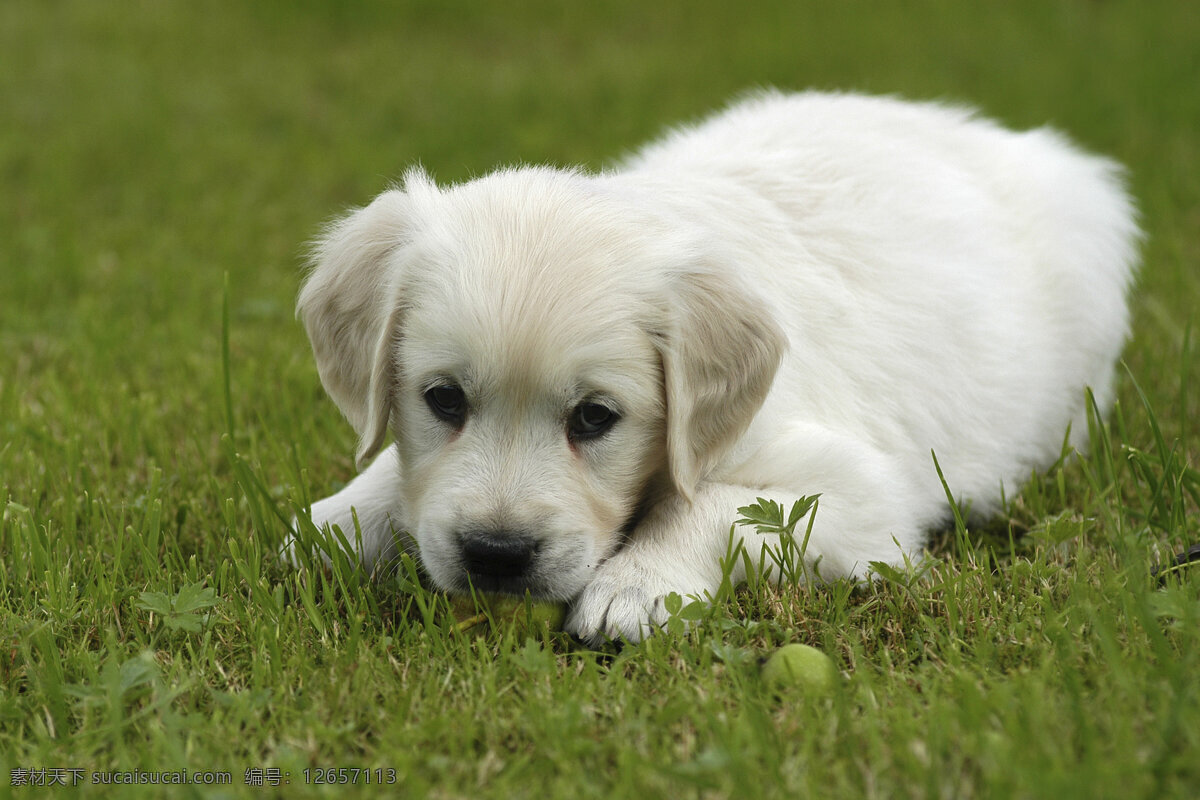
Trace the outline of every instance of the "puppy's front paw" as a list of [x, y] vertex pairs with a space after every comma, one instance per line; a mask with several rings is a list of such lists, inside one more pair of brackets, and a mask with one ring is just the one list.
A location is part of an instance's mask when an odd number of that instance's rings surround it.
[[593, 646], [598, 646], [609, 640], [623, 639], [633, 643], [639, 642], [665, 624], [670, 616], [665, 603], [668, 594], [705, 597], [705, 592], [716, 590], [703, 577], [641, 561], [634, 554], [627, 551], [616, 555], [601, 567], [596, 577], [573, 603], [564, 627], [566, 631]]
[[[341, 502], [336, 495], [314, 503], [311, 508], [311, 523], [321, 532], [316, 541], [316, 553], [326, 566], [332, 565], [331, 549], [343, 551], [351, 561], [368, 570], [379, 561], [388, 562], [395, 556], [397, 550], [394, 532], [387, 511], [365, 503], [361, 508]], [[282, 560], [294, 567], [300, 566], [302, 562], [297, 552], [305, 538], [300, 535], [301, 521], [293, 517], [290, 533], [279, 552]]]

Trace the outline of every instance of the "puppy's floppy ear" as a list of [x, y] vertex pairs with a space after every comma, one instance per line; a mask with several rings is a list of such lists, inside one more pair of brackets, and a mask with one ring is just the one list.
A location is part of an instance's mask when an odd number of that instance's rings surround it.
[[359, 463], [378, 452], [386, 436], [390, 414], [390, 390], [395, 379], [394, 346], [401, 333], [403, 309], [399, 295], [400, 271], [399, 251], [409, 240], [410, 199], [402, 191], [392, 190], [329, 226], [313, 248], [312, 268], [298, 298], [297, 311], [310, 337], [323, 386], [360, 436]]
[[786, 337], [771, 317], [772, 311], [726, 275], [707, 271], [690, 271], [676, 278], [667, 324], [657, 340], [663, 364], [666, 401], [667, 448], [672, 482], [679, 493], [690, 499], [696, 485], [746, 429], [768, 393], [786, 345]]

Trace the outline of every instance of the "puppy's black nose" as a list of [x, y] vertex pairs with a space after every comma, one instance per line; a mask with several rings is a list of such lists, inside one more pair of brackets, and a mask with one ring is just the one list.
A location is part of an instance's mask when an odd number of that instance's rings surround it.
[[506, 533], [471, 533], [463, 537], [461, 546], [464, 567], [472, 577], [495, 578], [518, 578], [525, 574], [538, 548], [533, 541], [518, 534]]

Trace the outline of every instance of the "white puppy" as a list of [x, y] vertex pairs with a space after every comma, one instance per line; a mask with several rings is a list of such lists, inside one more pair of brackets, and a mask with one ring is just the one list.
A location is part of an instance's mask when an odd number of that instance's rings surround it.
[[[1012, 133], [960, 109], [851, 95], [765, 93], [649, 146], [618, 169], [597, 175], [546, 168], [509, 169], [443, 189], [419, 171], [327, 230], [298, 303], [325, 387], [361, 436], [360, 462], [380, 452], [390, 427], [396, 441], [342, 491], [312, 506], [313, 522], [362, 529], [360, 557], [366, 566], [411, 548], [440, 588], [522, 592], [572, 602], [566, 628], [585, 639], [640, 638], [665, 618], [664, 595], [715, 592], [737, 507], [764, 495], [788, 506], [800, 495], [821, 494], [806, 558], [824, 578], [865, 575], [869, 562], [919, 558], [927, 530], [946, 521], [949, 507], [930, 452], [934, 451], [953, 491], [985, 514], [1034, 470], [1054, 462], [1069, 425], [1074, 445], [1086, 445], [1085, 389], [1091, 387], [1102, 410], [1111, 403], [1114, 365], [1127, 334], [1126, 297], [1135, 266], [1138, 230], [1115, 163], [1081, 153], [1050, 130]], [[742, 531], [752, 555], [770, 543]]]

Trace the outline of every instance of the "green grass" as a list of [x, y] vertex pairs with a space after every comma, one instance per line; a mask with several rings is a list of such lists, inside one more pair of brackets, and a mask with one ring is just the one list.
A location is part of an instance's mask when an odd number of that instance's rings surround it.
[[[500, 3], [146, 2], [10, 0], [0, 5], [0, 540], [0, 793], [33, 794], [10, 783], [16, 768], [229, 770], [230, 787], [173, 789], [174, 796], [381, 795], [381, 788], [306, 785], [304, 768], [390, 768], [405, 796], [702, 797], [1195, 797], [1200, 789], [1200, 577], [1182, 569], [1161, 588], [1149, 575], [1157, 561], [1199, 538], [1194, 321], [1200, 290], [1200, 94], [1195, 87], [1200, 4], [1162, 0], [865, 3]], [[525, 637], [503, 623], [463, 629], [411, 573], [373, 585], [342, 562], [328, 572], [291, 573], [275, 563], [284, 514], [350, 479], [355, 437], [322, 392], [293, 307], [304, 240], [344, 207], [364, 202], [418, 159], [442, 180], [458, 180], [514, 160], [598, 166], [667, 125], [706, 112], [740, 89], [759, 84], [848, 88], [965, 100], [1016, 126], [1050, 122], [1129, 165], [1148, 236], [1119, 411], [1098, 431], [1092, 455], [1030, 478], [994, 524], [939, 535], [928, 564], [860, 591], [841, 583], [815, 590], [752, 586], [723, 599], [699, 624], [601, 658], [548, 633]], [[847, 676], [830, 697], [774, 697], [760, 681], [760, 659], [791, 640], [821, 646]], [[288, 790], [245, 786], [247, 767], [288, 772]], [[79, 794], [128, 796], [137, 790], [81, 784]], [[223, 369], [223, 305], [228, 297], [228, 380]]]

